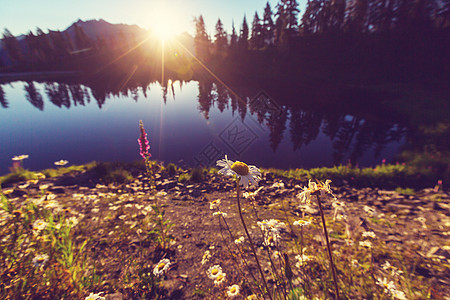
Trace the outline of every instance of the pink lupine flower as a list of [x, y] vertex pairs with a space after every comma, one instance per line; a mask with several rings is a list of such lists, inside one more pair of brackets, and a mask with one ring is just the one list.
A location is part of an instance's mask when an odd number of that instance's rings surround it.
[[142, 120], [139, 123], [141, 132], [138, 142], [140, 146], [140, 154], [144, 159], [144, 160], [149, 158], [150, 156], [151, 158], [151, 154], [148, 152], [150, 148], [149, 143], [147, 138], [147, 134], [145, 131], [144, 126]]

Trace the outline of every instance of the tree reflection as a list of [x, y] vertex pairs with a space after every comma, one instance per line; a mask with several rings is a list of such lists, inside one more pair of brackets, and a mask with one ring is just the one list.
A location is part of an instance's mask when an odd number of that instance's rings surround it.
[[302, 145], [306, 146], [312, 141], [316, 139], [320, 131], [320, 127], [322, 123], [322, 116], [318, 113], [311, 111], [302, 111], [294, 108], [290, 110], [290, 133], [294, 151], [301, 149]]
[[67, 85], [63, 83], [46, 83], [45, 86], [45, 91], [50, 101], [57, 106], [61, 108], [63, 106], [70, 108], [71, 105], [69, 91]]
[[36, 88], [34, 82], [30, 81], [28, 81], [25, 86], [24, 88], [26, 92], [26, 98], [31, 104], [37, 108], [42, 111], [44, 107], [44, 104], [42, 96]]
[[5, 96], [5, 93], [2, 86], [0, 84], [0, 105], [4, 108], [8, 108], [9, 106], [9, 105]]
[[[399, 117], [391, 114], [387, 117], [383, 103], [376, 94], [366, 95], [359, 90], [353, 94], [348, 91], [319, 90], [311, 88], [300, 92], [291, 88], [270, 90], [271, 94], [279, 96], [278, 101], [274, 101], [263, 94], [260, 98], [251, 96], [256, 94], [249, 89], [231, 91], [225, 86], [212, 80], [198, 80], [198, 111], [206, 120], [210, 119], [211, 110], [215, 105], [219, 112], [231, 111], [233, 116], [237, 113], [243, 122], [247, 118], [252, 118], [264, 128], [268, 130], [269, 146], [273, 153], [277, 151], [284, 138], [288, 138], [292, 144], [293, 151], [298, 151], [316, 141], [320, 134], [327, 137], [331, 143], [333, 164], [340, 164], [349, 160], [356, 164], [366, 153], [373, 152], [375, 158], [379, 157], [388, 144], [401, 140], [406, 134], [406, 123]], [[50, 102], [59, 107], [69, 107], [89, 103], [91, 93], [101, 109], [109, 98], [117, 96], [127, 96], [138, 102], [141, 95], [146, 97], [151, 84], [158, 81], [146, 76], [132, 76], [127, 79], [113, 77], [100, 80], [93, 78], [80, 82], [45, 82], [44, 88]], [[44, 102], [34, 82], [29, 81], [25, 85], [26, 99], [38, 109], [43, 110]], [[165, 103], [170, 93], [175, 100], [174, 80], [167, 79], [160, 84], [162, 91], [162, 99]], [[3, 107], [8, 107], [4, 91], [0, 85], [0, 102]], [[301, 95], [293, 100], [291, 95]], [[288, 128], [289, 138], [284, 134]], [[180, 90], [184, 82], [180, 81]]]
[[206, 120], [209, 120], [209, 115], [210, 109], [213, 103], [213, 97], [212, 93], [213, 83], [210, 81], [206, 81], [202, 82], [198, 83], [199, 90], [198, 99], [199, 103], [198, 108], [199, 110], [203, 115]]

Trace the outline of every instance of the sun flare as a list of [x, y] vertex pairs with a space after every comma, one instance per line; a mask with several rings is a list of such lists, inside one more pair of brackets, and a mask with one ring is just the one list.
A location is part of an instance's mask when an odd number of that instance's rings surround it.
[[174, 12], [167, 9], [167, 7], [162, 4], [156, 9], [153, 17], [151, 21], [151, 29], [152, 33], [162, 40], [167, 40], [173, 37], [178, 33], [177, 30], [182, 27], [178, 23], [177, 18]]

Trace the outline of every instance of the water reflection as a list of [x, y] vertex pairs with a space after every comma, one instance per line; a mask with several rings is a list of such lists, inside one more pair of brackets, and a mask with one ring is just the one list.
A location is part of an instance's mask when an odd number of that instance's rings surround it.
[[[383, 150], [394, 142], [399, 142], [406, 136], [407, 123], [393, 113], [386, 112], [376, 95], [364, 93], [360, 90], [354, 92], [337, 90], [324, 92], [317, 90], [293, 87], [282, 90], [276, 85], [265, 85], [263, 90], [247, 87], [232, 89], [211, 80], [201, 80], [196, 83], [198, 87], [197, 106], [198, 111], [205, 120], [212, 121], [212, 108], [216, 108], [221, 114], [230, 110], [232, 116], [236, 116], [244, 123], [249, 117], [268, 131], [268, 144], [272, 152], [276, 153], [284, 140], [290, 141], [293, 152], [299, 151], [324, 135], [332, 146], [331, 160], [334, 165], [348, 162], [357, 163], [369, 150], [374, 152], [374, 161], [379, 158]], [[25, 97], [33, 106], [42, 111], [44, 110], [43, 92], [51, 103], [58, 107], [86, 106], [93, 98], [101, 110], [110, 98], [121, 96], [130, 98], [137, 102], [141, 98], [147, 98], [150, 86], [154, 81], [139, 79], [124, 81], [114, 80], [97, 80], [89, 78], [79, 82], [74, 81], [44, 82], [42, 92], [37, 88], [35, 82], [29, 81], [24, 84]], [[168, 97], [175, 99], [175, 82], [168, 80], [160, 84], [162, 99], [166, 105]], [[5, 110], [9, 107], [4, 90], [0, 84], [0, 103]], [[193, 82], [176, 81], [182, 94], [182, 87]], [[182, 110], [178, 113], [183, 114]]]

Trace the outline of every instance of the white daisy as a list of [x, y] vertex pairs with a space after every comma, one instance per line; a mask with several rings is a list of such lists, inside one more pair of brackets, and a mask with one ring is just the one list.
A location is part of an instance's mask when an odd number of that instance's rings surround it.
[[169, 259], [164, 258], [163, 260], [162, 258], [154, 268], [153, 272], [155, 276], [159, 277], [165, 273], [168, 269], [170, 265], [171, 264]]
[[95, 294], [93, 293], [89, 293], [91, 294], [84, 299], [86, 300], [106, 300], [104, 299], [106, 298], [99, 295], [103, 293], [104, 292], [100, 292]]
[[239, 237], [241, 238], [235, 239], [234, 243], [238, 245], [243, 243], [245, 239], [244, 238], [243, 236]]
[[293, 224], [295, 226], [299, 226], [301, 227], [306, 226], [311, 224], [312, 222], [311, 220], [307, 220], [299, 219], [301, 220], [294, 221]]
[[58, 166], [63, 166], [67, 164], [69, 162], [66, 160], [60, 160], [53, 163]]
[[222, 269], [220, 265], [213, 265], [207, 270], [207, 274], [210, 279], [215, 279], [222, 273]]
[[242, 162], [238, 161], [235, 162], [228, 160], [227, 155], [225, 155], [225, 159], [219, 160], [215, 163], [222, 168], [218, 173], [227, 176], [231, 176], [236, 175], [240, 179], [239, 184], [246, 188], [248, 187], [250, 182], [255, 187], [260, 179], [261, 174], [259, 170], [256, 166], [250, 165], [250, 166]]
[[231, 298], [233, 298], [237, 296], [238, 294], [239, 296], [239, 289], [240, 291], [239, 285], [235, 284], [233, 285], [228, 287], [227, 295]]
[[223, 283], [226, 279], [226, 273], [221, 272], [221, 273], [217, 275], [217, 276], [214, 280], [214, 284], [217, 285], [219, 285]]
[[33, 263], [35, 267], [39, 267], [44, 265], [47, 261], [49, 258], [49, 256], [45, 254], [41, 255], [37, 255], [37, 256], [33, 258], [32, 263]]
[[12, 160], [17, 161], [21, 161], [25, 159], [29, 158], [29, 155], [20, 155], [18, 156], [14, 156], [12, 159]]
[[376, 234], [372, 231], [366, 231], [362, 233], [362, 237], [368, 237], [376, 239], [374, 238], [376, 238]]

